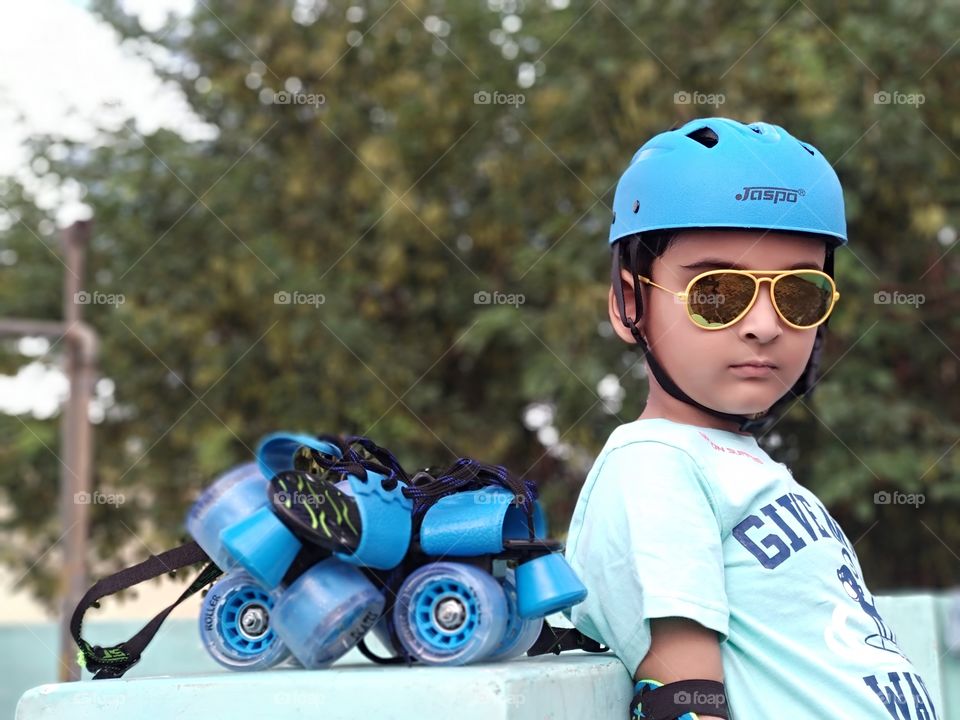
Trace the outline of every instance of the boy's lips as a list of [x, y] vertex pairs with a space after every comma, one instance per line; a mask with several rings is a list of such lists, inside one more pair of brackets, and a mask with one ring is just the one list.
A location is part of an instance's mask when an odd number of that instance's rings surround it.
[[736, 375], [742, 378], [760, 378], [768, 376], [772, 374], [776, 366], [773, 362], [763, 358], [744, 361], [746, 362], [730, 365], [729, 369]]
[[740, 363], [731, 364], [730, 367], [755, 367], [759, 368], [764, 367], [774, 369], [778, 366], [768, 359], [762, 358], [755, 359], [751, 359]]

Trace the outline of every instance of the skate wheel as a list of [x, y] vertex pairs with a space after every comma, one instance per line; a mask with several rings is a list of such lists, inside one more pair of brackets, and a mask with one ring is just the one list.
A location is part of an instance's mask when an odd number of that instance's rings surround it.
[[583, 601], [588, 591], [562, 554], [554, 552], [521, 563], [517, 568], [516, 573], [519, 601], [519, 614], [526, 618], [543, 617]]
[[519, 613], [515, 571], [510, 567], [502, 584], [507, 603], [507, 623], [504, 638], [499, 647], [489, 656], [488, 660], [493, 661], [507, 660], [524, 655], [533, 645], [539, 637], [544, 621], [542, 617], [532, 618], [522, 618]]
[[190, 534], [218, 567], [225, 571], [231, 570], [236, 564], [221, 543], [220, 534], [222, 530], [248, 517], [269, 504], [268, 482], [261, 474], [256, 463], [248, 463], [236, 467], [218, 477], [199, 497], [188, 512], [185, 525]]
[[201, 609], [199, 624], [202, 644], [217, 663], [231, 670], [259, 670], [273, 667], [287, 658], [290, 652], [277, 636], [271, 624], [274, 605], [274, 595], [259, 585], [246, 573], [236, 572], [216, 583], [205, 596]]
[[381, 593], [363, 574], [358, 568], [334, 558], [327, 558], [312, 567], [297, 579], [280, 597], [274, 609], [273, 620], [276, 631], [302, 665], [309, 669], [325, 668], [345, 654], [359, 642], [378, 620], [384, 607], [384, 599]]
[[502, 588], [490, 574], [476, 567], [459, 563], [437, 562], [422, 567], [410, 575], [401, 586], [394, 606], [394, 620], [400, 641], [411, 655], [428, 664], [462, 665], [486, 659], [502, 642], [507, 622], [507, 602]]

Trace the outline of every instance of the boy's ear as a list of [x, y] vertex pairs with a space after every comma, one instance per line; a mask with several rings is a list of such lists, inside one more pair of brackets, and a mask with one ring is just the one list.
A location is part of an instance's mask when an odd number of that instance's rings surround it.
[[[615, 332], [623, 341], [629, 344], [636, 344], [636, 341], [630, 329], [622, 322], [619, 306], [614, 288], [610, 286], [608, 293], [608, 308], [609, 318]], [[636, 319], [636, 304], [634, 298], [634, 283], [631, 274], [625, 269], [620, 270], [620, 281], [624, 299], [626, 318]], [[644, 338], [646, 338], [643, 317], [636, 324]], [[647, 300], [641, 295], [645, 304]]]

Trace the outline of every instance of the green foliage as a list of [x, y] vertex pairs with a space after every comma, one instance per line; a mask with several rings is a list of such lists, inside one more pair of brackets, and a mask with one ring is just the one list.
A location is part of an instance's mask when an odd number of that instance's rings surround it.
[[[53, 172], [84, 182], [96, 221], [89, 261], [88, 289], [125, 295], [125, 304], [85, 309], [103, 340], [102, 374], [116, 381], [117, 408], [96, 430], [96, 486], [128, 497], [122, 507], [95, 507], [94, 541], [103, 569], [116, 566], [133, 530], [153, 552], [176, 541], [190, 500], [216, 473], [249, 457], [259, 436], [279, 428], [366, 433], [387, 446], [411, 469], [469, 454], [539, 480], [556, 533], [562, 535], [589, 463], [614, 427], [639, 415], [646, 389], [626, 346], [606, 334], [607, 228], [613, 185], [638, 145], [655, 133], [696, 116], [717, 114], [780, 123], [833, 159], [846, 191], [851, 241], [836, 262], [842, 301], [832, 319], [825, 378], [812, 399], [794, 407], [763, 442], [829, 505], [856, 545], [873, 587], [954, 583], [960, 527], [958, 464], [957, 254], [936, 242], [938, 228], [957, 221], [959, 98], [952, 46], [958, 11], [948, 5], [922, 10], [912, 3], [605, 3], [559, 10], [528, 0], [519, 12], [523, 28], [497, 37], [508, 3], [370, 0], [359, 23], [347, 19], [348, 2], [327, 2], [312, 25], [293, 22], [289, 5], [246, 1], [199, 3], [187, 34], [171, 26], [152, 39], [194, 64], [209, 84], [169, 71], [200, 115], [220, 129], [215, 140], [191, 143], [165, 130], [142, 138], [130, 125], [99, 147], [68, 145], [67, 158], [51, 159]], [[4, 523], [4, 561], [30, 573], [27, 580], [45, 598], [52, 592], [44, 551], [60, 536], [55, 514], [57, 424], [3, 416], [0, 429], [0, 496], [16, 510]], [[0, 236], [0, 244], [19, 253], [16, 265], [0, 269], [0, 315], [58, 318], [62, 270], [51, 236], [35, 235], [42, 214], [12, 185], [2, 200], [24, 218]], [[526, 404], [553, 402], [560, 438], [574, 450], [567, 457], [549, 456], [521, 420]], [[628, 396], [621, 412], [608, 414], [596, 394], [597, 382], [611, 372], [621, 376]], [[323, 104], [265, 104], [293, 76], [304, 94], [323, 94]], [[926, 493], [922, 507], [875, 505], [872, 494], [881, 489]], [[925, 293], [920, 307], [875, 304], [879, 289]], [[126, 37], [147, 35], [108, 1], [97, 10]], [[924, 105], [876, 104], [874, 92], [925, 93]], [[718, 107], [674, 103], [674, 92], [722, 93]], [[476, 292], [523, 294], [522, 305], [476, 304]], [[480, 91], [523, 94], [523, 104], [476, 104]], [[277, 304], [282, 292], [324, 295], [323, 304]], [[537, 69], [532, 88], [517, 85], [523, 62]], [[0, 354], [0, 369], [10, 373], [18, 360], [8, 345]], [[40, 139], [36, 153], [48, 156], [51, 139]]]

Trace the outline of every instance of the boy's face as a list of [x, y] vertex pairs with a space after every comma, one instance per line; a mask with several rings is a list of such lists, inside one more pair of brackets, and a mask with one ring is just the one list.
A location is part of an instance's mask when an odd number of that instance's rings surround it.
[[[703, 330], [689, 320], [686, 308], [675, 296], [642, 283], [643, 315], [639, 326], [656, 358], [677, 384], [693, 399], [706, 406], [722, 412], [748, 415], [767, 410], [793, 386], [806, 366], [815, 340], [816, 328], [797, 330], [786, 324], [777, 313], [770, 298], [769, 283], [763, 282], [754, 305], [744, 317], [730, 327], [717, 330]], [[687, 267], [707, 260], [720, 262], [726, 267], [739, 266], [748, 270], [785, 270], [803, 261], [822, 271], [825, 259], [826, 245], [822, 240], [772, 232], [695, 229], [681, 232], [664, 254], [653, 262], [649, 277], [656, 283], [676, 292], [682, 292], [693, 277], [713, 267]], [[635, 342], [629, 330], [621, 323], [611, 288], [610, 319], [619, 336], [627, 342]], [[774, 363], [772, 370], [758, 374], [732, 367], [755, 359]], [[664, 392], [649, 374], [651, 387], [649, 403], [680, 403]], [[634, 317], [632, 279], [625, 269], [622, 274], [628, 316]], [[685, 412], [696, 409], [681, 403]]]

